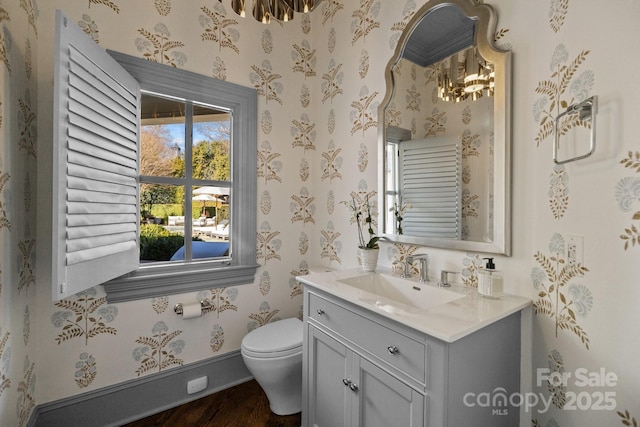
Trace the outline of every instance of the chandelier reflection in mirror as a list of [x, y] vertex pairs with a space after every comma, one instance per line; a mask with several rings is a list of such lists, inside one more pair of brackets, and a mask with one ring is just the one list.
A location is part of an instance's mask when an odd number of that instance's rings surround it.
[[493, 96], [495, 74], [493, 69], [493, 65], [487, 62], [479, 55], [476, 47], [470, 47], [464, 51], [456, 53], [441, 61], [437, 70], [438, 97], [444, 101], [460, 102], [468, 99], [472, 100], [476, 100], [484, 96]]
[[[231, 7], [240, 17], [245, 17], [247, 12], [246, 9], [247, 5], [251, 5], [251, 14], [256, 20], [264, 24], [269, 24], [272, 19], [285, 22], [293, 19], [295, 13], [306, 13], [311, 11], [323, 0], [231, 0]], [[222, 3], [224, 0], [218, 0]]]

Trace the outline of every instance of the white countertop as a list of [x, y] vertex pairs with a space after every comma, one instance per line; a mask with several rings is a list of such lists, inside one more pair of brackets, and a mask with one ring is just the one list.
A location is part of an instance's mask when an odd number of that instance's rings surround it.
[[[445, 289], [465, 295], [461, 298], [426, 310], [418, 309], [340, 282], [339, 280], [373, 273], [365, 273], [357, 269], [350, 269], [309, 274], [295, 277], [296, 279], [306, 285], [323, 291], [410, 327], [416, 330], [447, 342], [453, 342], [490, 324], [525, 308], [532, 303], [530, 299], [506, 294], [500, 299], [488, 299], [479, 294], [475, 288], [453, 284]], [[417, 286], [437, 286], [436, 282], [419, 283], [415, 277], [410, 279]], [[393, 274], [390, 269], [378, 268], [375, 273]]]

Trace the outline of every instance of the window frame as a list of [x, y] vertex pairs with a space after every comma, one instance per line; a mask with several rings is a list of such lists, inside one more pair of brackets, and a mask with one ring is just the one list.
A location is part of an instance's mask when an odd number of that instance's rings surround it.
[[233, 201], [231, 205], [230, 232], [233, 240], [232, 253], [223, 259], [205, 260], [195, 260], [185, 263], [139, 266], [137, 270], [104, 284], [108, 302], [119, 302], [172, 294], [183, 293], [207, 289], [253, 283], [256, 271], [259, 266], [256, 261], [257, 204], [257, 93], [254, 89], [113, 51], [107, 50], [108, 54], [116, 60], [140, 85], [141, 90], [161, 95], [166, 95], [208, 105], [215, 105], [232, 113], [231, 179], [233, 195]]

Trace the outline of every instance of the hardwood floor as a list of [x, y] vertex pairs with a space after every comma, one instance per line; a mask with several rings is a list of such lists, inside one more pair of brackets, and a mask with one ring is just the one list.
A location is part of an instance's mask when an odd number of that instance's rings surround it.
[[126, 425], [126, 427], [260, 427], [301, 427], [301, 413], [288, 416], [277, 416], [270, 411], [267, 397], [257, 383], [253, 380], [214, 394]]

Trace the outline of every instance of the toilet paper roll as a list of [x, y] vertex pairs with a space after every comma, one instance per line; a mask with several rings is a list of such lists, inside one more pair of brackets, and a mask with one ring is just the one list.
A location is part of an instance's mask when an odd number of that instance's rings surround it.
[[202, 313], [201, 305], [199, 303], [195, 304], [183, 305], [183, 313], [182, 315], [184, 319], [189, 319], [194, 318], [201, 317]]

